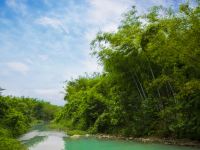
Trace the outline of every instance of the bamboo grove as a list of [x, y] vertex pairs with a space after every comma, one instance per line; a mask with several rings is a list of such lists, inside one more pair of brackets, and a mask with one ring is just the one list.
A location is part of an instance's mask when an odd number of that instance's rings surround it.
[[98, 58], [99, 62], [103, 67], [103, 72], [90, 75], [82, 76], [76, 79], [67, 82], [65, 99], [67, 102], [63, 110], [56, 119], [57, 122], [61, 122], [72, 129], [76, 129], [85, 130], [92, 133], [105, 133], [122, 135], [127, 136], [152, 136], [182, 138], [196, 139], [200, 140], [200, 47], [200, 6], [197, 0], [196, 6], [192, 7], [187, 3], [179, 6], [179, 10], [174, 10], [170, 8], [165, 8], [161, 6], [151, 8], [147, 14], [143, 15], [138, 15], [135, 7], [124, 14], [120, 25], [116, 31], [111, 33], [99, 32], [91, 44], [92, 54]]

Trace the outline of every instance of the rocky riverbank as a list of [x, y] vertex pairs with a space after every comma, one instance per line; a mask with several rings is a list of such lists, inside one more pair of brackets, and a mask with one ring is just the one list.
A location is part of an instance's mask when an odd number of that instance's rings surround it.
[[187, 139], [178, 139], [166, 138], [150, 137], [139, 137], [141, 138], [130, 137], [118, 136], [114, 135], [102, 134], [91, 135], [87, 134], [83, 135], [76, 135], [78, 134], [70, 136], [70, 138], [77, 139], [77, 138], [86, 137], [95, 137], [99, 139], [109, 139], [118, 140], [135, 141], [145, 143], [159, 143], [169, 145], [187, 146], [190, 147], [199, 147], [200, 149], [200, 141], [196, 141]]
[[129, 137], [120, 136], [110, 135], [102, 134], [98, 134], [94, 136], [100, 139], [118, 139], [123, 140], [134, 141], [146, 143], [160, 143], [170, 145], [188, 146], [196, 147], [200, 147], [200, 141], [196, 141], [187, 139], [178, 139], [166, 138], [150, 137], [139, 137], [141, 138]]

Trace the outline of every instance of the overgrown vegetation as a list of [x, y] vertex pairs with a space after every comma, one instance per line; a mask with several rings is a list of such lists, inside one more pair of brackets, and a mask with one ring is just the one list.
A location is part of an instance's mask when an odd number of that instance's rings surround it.
[[99, 33], [96, 38], [92, 43], [93, 54], [98, 58], [104, 69], [103, 74], [95, 74], [91, 76], [80, 77], [77, 79], [67, 82], [65, 99], [67, 102], [63, 110], [56, 119], [57, 122], [61, 122], [72, 129], [76, 129], [88, 131], [94, 133], [101, 133], [118, 134], [128, 136], [155, 136], [164, 137], [187, 138], [200, 140], [200, 43], [200, 6], [198, 2], [196, 7], [191, 8], [188, 4], [181, 4], [178, 12], [173, 12], [173, 10], [160, 7], [153, 7], [147, 15], [142, 16], [138, 16], [134, 7], [125, 14], [120, 26], [116, 32], [112, 33]]
[[42, 121], [49, 121], [53, 119], [60, 108], [57, 106], [52, 105], [49, 103], [41, 101], [37, 101], [36, 99], [20, 97], [12, 97], [8, 96], [4, 97], [5, 96], [0, 96], [0, 150], [21, 150], [26, 149], [25, 147], [18, 142], [15, 138], [24, 133], [30, 128], [33, 122]]

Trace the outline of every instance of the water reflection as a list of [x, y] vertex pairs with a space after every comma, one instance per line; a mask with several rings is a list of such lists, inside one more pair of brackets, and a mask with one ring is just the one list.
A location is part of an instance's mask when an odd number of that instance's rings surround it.
[[98, 139], [91, 137], [68, 138], [63, 132], [50, 131], [46, 131], [34, 130], [22, 136], [22, 137], [18, 139], [24, 143], [24, 144], [28, 146], [29, 150], [86, 150], [90, 149], [97, 150], [148, 150], [198, 150], [195, 148], [183, 147], [166, 145], [160, 144], [147, 144], [128, 141], [120, 140], [110, 140]]
[[26, 134], [19, 138], [19, 140], [23, 142], [24, 144], [28, 146], [29, 150], [59, 150], [63, 150], [64, 146], [64, 142], [63, 138], [67, 136], [62, 132], [50, 131], [43, 131], [35, 130]]
[[38, 144], [39, 143], [44, 141], [44, 139], [45, 141], [47, 137], [45, 136], [37, 136], [35, 137], [34, 137], [28, 140], [23, 141], [24, 144], [28, 147], [33, 147], [33, 146]]
[[46, 140], [42, 142], [41, 142], [38, 144], [34, 146], [32, 146], [28, 149], [33, 150], [63, 150], [64, 144], [63, 138], [58, 136], [57, 136], [52, 135], [48, 136]]

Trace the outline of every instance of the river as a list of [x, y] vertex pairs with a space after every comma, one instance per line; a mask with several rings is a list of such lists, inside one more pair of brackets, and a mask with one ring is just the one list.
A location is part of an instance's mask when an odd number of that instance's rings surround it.
[[34, 129], [29, 132], [25, 134], [21, 137], [19, 139], [21, 142], [28, 146], [29, 150], [89, 150], [87, 149], [96, 150], [197, 150], [197, 148], [183, 147], [179, 146], [175, 146], [160, 144], [149, 144], [136, 142], [119, 140], [110, 140], [98, 139], [90, 137], [86, 138], [87, 137], [81, 138], [71, 138], [67, 136], [64, 132], [60, 132], [48, 130]]

